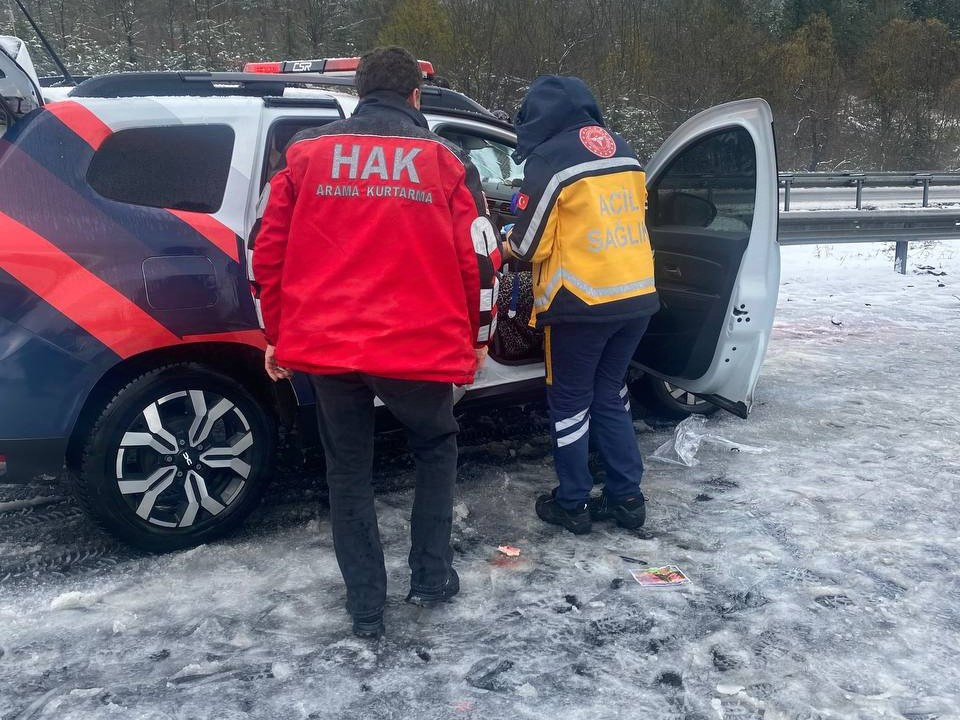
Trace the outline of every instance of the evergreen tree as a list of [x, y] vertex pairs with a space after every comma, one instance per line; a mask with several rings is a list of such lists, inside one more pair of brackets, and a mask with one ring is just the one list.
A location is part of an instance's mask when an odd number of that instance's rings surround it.
[[454, 33], [447, 10], [438, 0], [398, 0], [387, 20], [378, 33], [377, 40], [379, 45], [398, 45], [406, 48], [419, 58], [429, 58], [439, 62], [449, 61], [452, 57], [454, 49]]

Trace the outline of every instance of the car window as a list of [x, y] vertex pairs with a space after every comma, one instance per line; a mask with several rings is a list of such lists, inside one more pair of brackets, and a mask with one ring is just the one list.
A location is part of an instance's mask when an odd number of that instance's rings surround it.
[[261, 178], [261, 188], [268, 183], [275, 174], [285, 167], [285, 152], [286, 148], [295, 135], [304, 130], [321, 126], [331, 121], [330, 119], [310, 118], [276, 120], [271, 126], [268, 132], [264, 160], [263, 172]]
[[719, 231], [749, 233], [752, 223], [755, 205], [756, 185], [756, 155], [753, 140], [745, 128], [731, 128], [703, 137], [682, 151], [659, 177], [649, 195], [649, 210], [647, 222], [649, 227], [668, 226], [693, 227]]
[[91, 187], [104, 197], [131, 204], [208, 213], [216, 212], [221, 207], [230, 169], [234, 142], [234, 131], [229, 125], [178, 125], [120, 130], [107, 137], [95, 154], [88, 169], [87, 180]]
[[515, 162], [512, 157], [513, 147], [503, 142], [484, 135], [471, 133], [458, 128], [457, 130], [441, 129], [438, 133], [464, 150], [478, 170], [484, 191], [490, 196], [501, 199], [509, 199], [522, 182], [523, 176], [523, 164]]

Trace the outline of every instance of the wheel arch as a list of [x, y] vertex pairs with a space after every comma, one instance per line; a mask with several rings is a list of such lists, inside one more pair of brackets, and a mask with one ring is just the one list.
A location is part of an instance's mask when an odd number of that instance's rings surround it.
[[266, 375], [263, 365], [263, 350], [254, 346], [235, 342], [203, 342], [159, 348], [130, 357], [114, 365], [103, 374], [88, 393], [75, 422], [68, 441], [65, 460], [68, 468], [75, 471], [79, 467], [85, 436], [105, 407], [119, 390], [140, 375], [163, 365], [190, 363], [199, 365], [227, 376], [241, 384], [285, 427], [294, 427], [298, 416], [298, 401], [290, 382], [273, 383]]

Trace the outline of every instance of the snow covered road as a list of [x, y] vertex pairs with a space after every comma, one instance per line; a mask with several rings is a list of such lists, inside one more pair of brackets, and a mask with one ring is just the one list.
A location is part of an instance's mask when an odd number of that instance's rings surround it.
[[[648, 463], [648, 525], [635, 535], [603, 524], [583, 538], [538, 523], [533, 498], [551, 485], [552, 470], [543, 422], [515, 408], [468, 421], [455, 538], [463, 591], [451, 604], [431, 611], [405, 606], [409, 463], [395, 453], [378, 471], [391, 486], [378, 500], [391, 584], [386, 638], [377, 645], [351, 637], [325, 509], [316, 502], [318, 487], [304, 476], [280, 480], [267, 503], [238, 535], [220, 543], [166, 556], [144, 556], [101, 538], [57, 488], [0, 486], [0, 718], [184, 718], [664, 718], [680, 720], [890, 718], [925, 720], [960, 718], [960, 526], [960, 397], [956, 391], [960, 356], [960, 244], [910, 249], [910, 274], [895, 275], [891, 253], [874, 245], [784, 248], [779, 312], [754, 411], [747, 421], [717, 414], [707, 424], [708, 432], [769, 450], [761, 455], [734, 453], [704, 443], [693, 468]], [[677, 564], [693, 581], [682, 588], [645, 588], [633, 582], [629, 569]], [[642, 427], [637, 439], [646, 457], [671, 436], [669, 426]], [[522, 548], [518, 559], [501, 557], [495, 547], [506, 543]]]

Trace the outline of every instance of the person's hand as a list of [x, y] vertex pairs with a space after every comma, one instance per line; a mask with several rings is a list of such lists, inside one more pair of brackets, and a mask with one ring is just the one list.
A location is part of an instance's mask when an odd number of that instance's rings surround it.
[[475, 348], [475, 352], [477, 365], [477, 371], [483, 366], [488, 354], [488, 348], [485, 346], [481, 348]]
[[501, 252], [503, 260], [507, 261], [510, 260], [515, 259], [515, 255], [510, 244], [508, 237], [514, 226], [514, 223], [510, 223], [503, 226], [500, 231], [502, 241], [501, 244]]
[[278, 365], [275, 356], [275, 345], [267, 345], [265, 352], [265, 368], [266, 372], [271, 379], [276, 382], [284, 379], [288, 379], [292, 378], [293, 374], [290, 370], [282, 367]]

